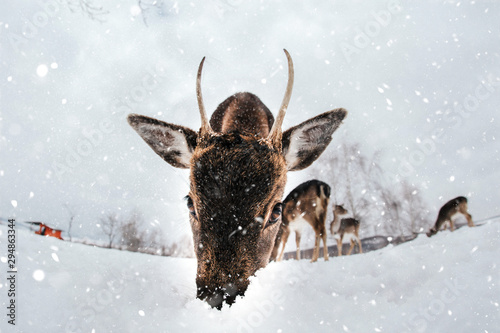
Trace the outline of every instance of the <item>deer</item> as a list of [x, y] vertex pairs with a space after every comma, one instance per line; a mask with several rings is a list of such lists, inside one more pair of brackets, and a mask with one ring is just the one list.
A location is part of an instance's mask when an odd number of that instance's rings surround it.
[[429, 238], [434, 235], [444, 226], [445, 227], [448, 222], [450, 226], [450, 230], [452, 233], [455, 229], [453, 218], [455, 215], [460, 214], [464, 215], [470, 228], [475, 226], [471, 216], [468, 212], [468, 201], [466, 197], [460, 196], [449, 201], [440, 208], [437, 219], [434, 225], [426, 234]]
[[189, 192], [186, 197], [197, 265], [196, 282], [198, 299], [205, 301], [213, 308], [221, 310], [224, 304], [231, 306], [238, 297], [243, 297], [250, 283], [249, 278], [268, 263], [282, 219], [282, 199], [287, 179], [287, 172], [301, 170], [309, 166], [321, 155], [332, 140], [332, 136], [348, 113], [345, 109], [339, 108], [320, 114], [284, 131], [282, 126], [291, 97], [294, 79], [294, 69], [291, 55], [284, 49], [288, 64], [288, 80], [284, 96], [275, 120], [272, 113], [255, 94], [244, 92], [233, 94], [217, 106], [209, 122], [203, 101], [201, 86], [201, 76], [205, 57], [201, 60], [196, 77], [196, 93], [201, 122], [199, 131], [137, 114], [127, 115], [128, 123], [151, 148], [158, 155], [173, 167], [189, 169]]
[[295, 232], [296, 240], [296, 259], [300, 261], [300, 245], [301, 235], [304, 229], [309, 226], [315, 231], [315, 245], [311, 262], [315, 262], [319, 259], [320, 241], [323, 240], [323, 252], [324, 260], [328, 262], [327, 234], [325, 226], [327, 211], [331, 189], [329, 185], [319, 180], [311, 180], [301, 184], [291, 191], [283, 201], [282, 224], [282, 230], [275, 244], [276, 249], [273, 253], [277, 253], [280, 243], [282, 247], [279, 255], [277, 261], [283, 260], [284, 250], [290, 233]]
[[351, 255], [353, 249], [355, 245], [355, 242], [357, 242], [359, 246], [359, 253], [363, 253], [362, 248], [362, 244], [359, 237], [359, 232], [360, 224], [359, 220], [352, 218], [341, 218], [340, 216], [349, 213], [342, 205], [335, 205], [333, 210], [334, 218], [330, 225], [330, 229], [331, 233], [337, 240], [338, 256], [342, 256], [342, 246], [344, 237], [347, 235], [350, 237], [350, 248], [347, 255]]

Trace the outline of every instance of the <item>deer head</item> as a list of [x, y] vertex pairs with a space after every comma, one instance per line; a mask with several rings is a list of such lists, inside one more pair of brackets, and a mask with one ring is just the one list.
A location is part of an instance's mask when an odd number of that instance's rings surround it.
[[255, 95], [248, 93], [239, 93], [231, 96], [219, 105], [209, 123], [202, 98], [201, 87], [201, 76], [204, 60], [200, 64], [197, 77], [197, 96], [201, 119], [201, 127], [198, 133], [186, 127], [175, 125], [140, 115], [132, 114], [128, 116], [129, 123], [157, 154], [174, 167], [190, 169], [190, 190], [187, 200], [198, 266], [196, 280], [198, 298], [206, 300], [211, 306], [220, 309], [224, 302], [232, 304], [238, 295], [243, 295], [249, 284], [249, 277], [267, 264], [281, 221], [282, 201], [287, 171], [303, 169], [313, 163], [325, 149], [331, 140], [331, 136], [341, 123], [347, 113], [344, 109], [338, 109], [321, 114], [283, 132], [282, 124], [291, 96], [294, 72], [291, 58], [285, 50], [288, 61], [289, 78], [284, 98], [275, 122], [270, 110]]
[[336, 234], [340, 228], [341, 218], [340, 216], [348, 213], [348, 210], [344, 209], [343, 204], [341, 205], [334, 205], [333, 211], [334, 217], [333, 221], [330, 224], [330, 230], [332, 235]]
[[348, 213], [348, 209], [347, 211], [343, 206], [344, 205], [335, 205], [334, 208], [334, 214], [337, 215], [343, 215]]

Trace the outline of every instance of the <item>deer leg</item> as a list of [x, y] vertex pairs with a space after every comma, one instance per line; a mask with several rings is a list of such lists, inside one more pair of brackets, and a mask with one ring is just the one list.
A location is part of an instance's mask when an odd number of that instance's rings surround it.
[[327, 237], [326, 230], [325, 230], [322, 235], [324, 250], [323, 248], [324, 256], [324, 260], [326, 261], [330, 260], [329, 259], [328, 249], [326, 241], [327, 241]]
[[337, 246], [338, 252], [338, 256], [342, 256], [342, 241], [343, 237], [341, 235], [337, 240]]
[[469, 227], [473, 227], [475, 226], [473, 220], [472, 221], [472, 216], [468, 213], [466, 213], [464, 214], [467, 220], [468, 224]]
[[300, 233], [296, 231], [296, 260], [300, 260], [300, 243], [301, 235]]
[[443, 224], [442, 228], [440, 229], [443, 231], [445, 231], [447, 228], [447, 224], [446, 220]]
[[288, 237], [290, 233], [288, 229], [286, 229], [283, 231], [282, 240], [282, 248], [277, 260], [277, 261], [281, 261], [283, 258], [285, 248], [286, 242], [287, 244]]
[[[327, 243], [327, 231], [325, 226], [326, 218], [326, 210], [328, 205], [328, 201], [326, 201], [325, 206], [322, 212], [319, 216], [319, 223], [321, 231], [321, 234], [323, 242], [323, 252], [324, 260], [327, 261], [329, 260], [328, 250]], [[319, 248], [318, 251], [319, 252]], [[318, 254], [319, 257], [319, 253]]]
[[355, 244], [354, 240], [351, 238], [350, 243], [350, 247], [347, 255], [351, 255], [353, 249]]
[[315, 237], [315, 245], [311, 262], [316, 262], [319, 256], [319, 252], [320, 238], [319, 234], [316, 234]]
[[358, 243], [359, 247], [359, 253], [363, 253], [362, 246], [362, 244], [360, 240], [359, 236], [356, 236], [356, 239]]
[[455, 229], [454, 223], [452, 219], [449, 220], [450, 226], [450, 230], [452, 233]]

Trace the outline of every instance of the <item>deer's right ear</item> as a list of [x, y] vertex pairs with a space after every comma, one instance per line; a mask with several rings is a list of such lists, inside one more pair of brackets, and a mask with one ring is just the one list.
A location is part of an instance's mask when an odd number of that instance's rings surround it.
[[173, 166], [179, 168], [190, 168], [190, 160], [197, 143], [197, 133], [190, 129], [185, 127], [171, 124], [152, 118], [135, 114], [130, 114], [127, 118], [129, 124], [155, 152], [167, 162]]
[[348, 113], [345, 109], [339, 108], [319, 115], [289, 129], [283, 133], [282, 140], [282, 147], [289, 172], [290, 171], [302, 170], [312, 164], [321, 154], [326, 148], [332, 139], [332, 135], [340, 125]]

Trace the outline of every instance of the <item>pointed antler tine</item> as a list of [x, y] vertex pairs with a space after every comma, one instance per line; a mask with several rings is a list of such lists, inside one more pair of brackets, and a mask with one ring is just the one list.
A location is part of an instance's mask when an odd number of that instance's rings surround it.
[[277, 143], [281, 140], [282, 132], [282, 128], [283, 122], [293, 89], [294, 77], [293, 61], [290, 55], [286, 49], [284, 49], [285, 54], [287, 58], [288, 64], [288, 81], [285, 93], [279, 112], [277, 116], [274, 124], [270, 132], [268, 137], [273, 143]]
[[205, 134], [213, 133], [213, 132], [209, 123], [204, 105], [202, 96], [201, 85], [201, 77], [203, 66], [205, 60], [204, 56], [199, 66], [197, 75], [196, 88], [197, 98], [201, 119], [201, 128], [200, 133], [202, 137]]

